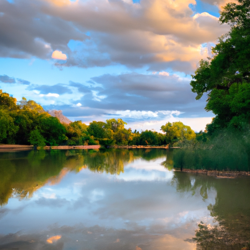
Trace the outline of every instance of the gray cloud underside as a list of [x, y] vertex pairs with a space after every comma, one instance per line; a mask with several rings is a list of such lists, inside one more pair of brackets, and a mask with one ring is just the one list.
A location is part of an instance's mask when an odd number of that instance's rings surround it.
[[25, 85], [29, 85], [30, 83], [29, 81], [18, 78], [15, 79], [15, 78], [7, 76], [8, 75], [0, 75], [0, 82], [4, 83], [8, 83], [12, 84], [17, 83]]
[[[183, 109], [183, 106], [196, 105], [195, 95], [191, 90], [189, 83], [190, 79], [182, 79], [173, 75], [168, 77], [157, 75], [147, 75], [133, 73], [129, 74], [126, 74], [114, 76], [109, 74], [93, 78], [91, 79], [103, 87], [99, 87], [97, 96], [106, 97], [97, 101], [93, 98], [93, 94], [85, 94], [81, 101], [83, 106], [87, 106], [92, 108], [118, 110], [149, 110], [153, 111], [162, 110], [178, 110]], [[81, 92], [80, 87], [79, 90]]]
[[[70, 82], [68, 88], [75, 88], [78, 92], [83, 94], [83, 97], [79, 100], [72, 99], [71, 102], [76, 105], [76, 104], [81, 103], [83, 107], [73, 107], [69, 105], [55, 106], [47, 106], [46, 109], [58, 109], [62, 110], [64, 115], [72, 117], [81, 117], [82, 120], [89, 121], [93, 116], [97, 117], [108, 116], [117, 116], [116, 111], [134, 110], [141, 111], [153, 111], [153, 112], [161, 110], [177, 110], [184, 113], [181, 116], [189, 117], [196, 116], [204, 117], [211, 116], [211, 113], [205, 112], [204, 108], [206, 104], [206, 95], [199, 101], [195, 100], [196, 95], [191, 90], [190, 79], [186, 78], [181, 78], [175, 75], [166, 76], [146, 74], [129, 73], [131, 74], [112, 75], [108, 74], [92, 78], [90, 82], [85, 84]], [[51, 92], [50, 87], [54, 89], [53, 93], [60, 93], [61, 89], [60, 85], [56, 85], [52, 86], [49, 86], [46, 93]], [[65, 93], [70, 93], [72, 89], [68, 89]], [[44, 92], [45, 87], [43, 87]]]
[[67, 94], [65, 93], [71, 94], [72, 92], [70, 88], [68, 88], [65, 84], [61, 84], [59, 83], [55, 85], [33, 85], [28, 87], [27, 90], [36, 90], [40, 92], [40, 94], [56, 93], [61, 95], [62, 94]]
[[10, 77], [6, 75], [0, 75], [0, 81], [4, 83], [16, 83], [15, 78]]
[[[58, 49], [63, 50], [68, 50], [67, 44], [70, 39], [79, 40], [84, 40], [86, 36], [78, 31], [73, 25], [59, 18], [47, 15], [41, 12], [43, 6], [42, 1], [36, 1], [36, 4], [29, 4], [25, 1], [17, 0], [12, 4], [7, 1], [0, 1], [0, 12], [5, 14], [0, 15], [0, 23], [5, 25], [0, 25], [0, 31], [1, 35], [0, 40], [0, 56], [3, 57], [28, 58], [34, 56], [45, 59], [51, 56], [51, 48], [54, 50]], [[49, 47], [45, 45], [49, 43]]]
[[[170, 68], [188, 73], [192, 72], [194, 68], [193, 62], [199, 60], [198, 44], [214, 41], [229, 29], [225, 26], [221, 26], [216, 19], [206, 16], [201, 16], [195, 19], [191, 17], [192, 13], [186, 2], [182, 5], [187, 7], [174, 9], [170, 6], [165, 6], [163, 2], [156, 0], [152, 1], [148, 0], [141, 1], [141, 5], [130, 4], [123, 1], [98, 1], [98, 11], [95, 2], [85, 1], [78, 5], [57, 6], [43, 0], [35, 0], [33, 4], [27, 4], [27, 0], [15, 0], [13, 4], [3, 0], [0, 4], [1, 13], [0, 18], [0, 34], [0, 57], [30, 58], [34, 56], [44, 59], [50, 58], [53, 50], [60, 50], [68, 56], [67, 62], [55, 62], [59, 66], [77, 66], [86, 68], [97, 66], [103, 67], [108, 65], [121, 64], [133, 68], [147, 66], [153, 70]], [[70, 40], [81, 41], [81, 45], [76, 48], [69, 48], [68, 44]], [[84, 33], [91, 31], [88, 36]], [[161, 9], [160, 13], [157, 8]]]

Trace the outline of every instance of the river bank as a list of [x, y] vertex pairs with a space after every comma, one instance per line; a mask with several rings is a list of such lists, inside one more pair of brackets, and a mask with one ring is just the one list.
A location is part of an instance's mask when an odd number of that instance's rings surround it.
[[109, 147], [110, 148], [114, 148], [127, 149], [131, 149], [144, 148], [148, 149], [153, 148], [165, 149], [169, 149], [169, 145], [159, 146], [143, 145], [129, 145], [131, 146], [127, 145], [120, 146], [118, 145], [114, 145]]
[[[79, 149], [98, 149], [102, 146], [98, 145], [80, 145], [78, 146], [46, 146], [42, 149], [47, 150], [62, 150]], [[33, 145], [9, 145], [4, 144], [0, 145], [0, 152], [9, 152], [22, 151], [26, 151], [31, 150], [34, 148]]]
[[189, 173], [197, 174], [201, 174], [205, 175], [212, 176], [219, 178], [235, 178], [239, 176], [250, 176], [250, 172], [244, 171], [226, 171], [208, 170], [200, 170], [182, 169], [174, 169], [174, 171]]

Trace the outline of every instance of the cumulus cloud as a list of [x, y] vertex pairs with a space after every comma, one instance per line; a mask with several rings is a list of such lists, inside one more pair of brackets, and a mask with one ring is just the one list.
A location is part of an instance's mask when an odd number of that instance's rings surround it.
[[[169, 121], [176, 121], [185, 117], [193, 120], [192, 127], [198, 131], [205, 128], [204, 122], [208, 121], [196, 119], [199, 117], [212, 118], [213, 114], [204, 110], [206, 103], [206, 94], [199, 100], [195, 100], [195, 93], [191, 92], [190, 81], [190, 77], [185, 77], [175, 74], [171, 74], [163, 71], [145, 74], [131, 73], [116, 75], [107, 74], [91, 78], [90, 81], [84, 83], [70, 82], [68, 88], [75, 88], [78, 92], [84, 94], [78, 100], [74, 96], [74, 91], [70, 96], [72, 105], [63, 105], [44, 108], [49, 109], [59, 109], [72, 120], [77, 120], [81, 119], [84, 122], [88, 123], [94, 120], [103, 121], [112, 118], [121, 118], [130, 124], [129, 127], [135, 127], [133, 123], [137, 123], [140, 128], [141, 122], [150, 123], [142, 126], [147, 128], [159, 130], [161, 125]], [[59, 93], [56, 89], [52, 90], [48, 89], [46, 93]], [[195, 126], [195, 122], [200, 125]]]
[[[0, 41], [0, 57], [28, 58], [33, 56], [45, 59], [49, 59], [52, 52], [52, 57], [66, 62], [55, 63], [61, 67], [66, 66], [93, 67], [120, 64], [135, 68], [146, 66], [163, 70], [174, 68], [187, 73], [194, 69], [201, 56], [201, 44], [214, 41], [229, 29], [226, 25], [220, 25], [217, 18], [210, 15], [204, 14], [193, 16], [193, 11], [189, 8], [190, 4], [196, 4], [195, 0], [178, 0], [174, 1], [154, 0], [145, 0], [136, 5], [131, 1], [120, 0], [116, 1], [96, 0], [77, 1], [73, 2], [66, 0], [35, 0], [35, 5], [27, 4], [25, 0], [16, 0], [12, 5], [7, 1], [1, 1], [0, 6], [1, 11], [0, 22], [6, 24], [0, 27], [1, 36]], [[81, 41], [76, 46], [75, 41]], [[203, 57], [208, 56], [204, 52]]]
[[208, 3], [212, 5], [215, 5], [219, 7], [220, 8], [221, 8], [227, 4], [228, 3], [237, 2], [237, 0], [202, 0], [203, 2]]
[[61, 51], [55, 50], [52, 54], [52, 56], [50, 56], [54, 59], [61, 60], [67, 60], [67, 55], [62, 53]]

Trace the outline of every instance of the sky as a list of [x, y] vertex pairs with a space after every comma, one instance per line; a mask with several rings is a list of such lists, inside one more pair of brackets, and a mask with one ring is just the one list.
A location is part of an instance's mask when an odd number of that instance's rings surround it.
[[221, 9], [229, 0], [84, 0], [0, 0], [0, 89], [10, 94], [19, 100], [23, 97], [37, 102], [43, 106], [45, 110], [62, 110], [63, 114], [73, 121], [80, 120], [87, 124], [92, 121], [104, 121], [111, 118], [121, 118], [128, 123], [127, 127], [139, 130], [153, 129], [159, 132], [161, 126], [168, 122], [181, 121], [196, 131], [204, 130], [206, 124], [210, 123], [215, 114], [204, 110], [206, 103], [207, 95], [199, 100], [195, 99], [196, 94], [191, 91], [190, 81], [201, 60], [212, 56], [211, 49], [217, 42], [219, 37], [229, 31], [228, 25], [221, 25], [218, 20]]

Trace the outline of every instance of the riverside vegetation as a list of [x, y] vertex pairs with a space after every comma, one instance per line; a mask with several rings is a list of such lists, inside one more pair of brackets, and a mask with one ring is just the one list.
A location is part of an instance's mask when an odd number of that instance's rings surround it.
[[88, 126], [80, 121], [71, 122], [71, 124], [61, 123], [59, 119], [52, 116], [44, 110], [42, 106], [31, 100], [28, 101], [24, 98], [19, 102], [7, 93], [3, 93], [0, 89], [0, 143], [7, 144], [18, 144], [39, 146], [74, 145], [95, 145], [99, 144], [104, 146], [117, 145], [166, 145], [188, 140], [194, 140], [196, 136], [195, 132], [189, 127], [180, 122], [168, 123], [162, 126], [163, 133], [148, 130], [141, 132], [125, 128], [125, 122], [121, 119], [110, 119], [105, 122], [97, 121], [91, 122]]
[[220, 20], [221, 24], [228, 24], [231, 28], [227, 34], [219, 38], [219, 43], [212, 49], [213, 57], [206, 60], [201, 60], [200, 65], [193, 76], [191, 81], [192, 91], [197, 94], [196, 99], [200, 99], [205, 92], [208, 96], [207, 103], [205, 110], [214, 112], [215, 116], [211, 124], [207, 125], [206, 132], [198, 134], [196, 143], [192, 143], [188, 142], [183, 145], [182, 150], [176, 152], [174, 156], [175, 167], [180, 168], [218, 170], [250, 171], [250, 103], [250, 51], [249, 47], [250, 43], [250, 0], [239, 0], [238, 3], [230, 3], [226, 5], [221, 13]]

